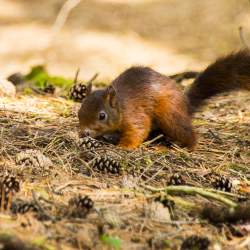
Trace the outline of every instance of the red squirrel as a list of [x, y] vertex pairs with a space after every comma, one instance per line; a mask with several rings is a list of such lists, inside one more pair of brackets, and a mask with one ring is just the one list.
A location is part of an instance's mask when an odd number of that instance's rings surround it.
[[204, 104], [205, 100], [220, 93], [240, 89], [250, 90], [250, 50], [242, 50], [219, 59], [207, 67], [194, 81], [190, 88], [184, 93], [179, 87], [176, 82], [168, 77], [161, 74], [148, 67], [132, 67], [126, 70], [121, 74], [107, 87], [103, 89], [92, 91], [92, 84], [87, 85], [87, 96], [83, 101], [78, 114], [81, 131], [92, 137], [118, 132], [120, 133], [120, 137], [118, 145], [123, 148], [132, 149], [138, 147], [148, 137], [150, 132], [155, 129], [159, 129], [170, 139], [181, 146], [193, 149], [196, 144], [196, 136], [192, 124], [192, 114]]

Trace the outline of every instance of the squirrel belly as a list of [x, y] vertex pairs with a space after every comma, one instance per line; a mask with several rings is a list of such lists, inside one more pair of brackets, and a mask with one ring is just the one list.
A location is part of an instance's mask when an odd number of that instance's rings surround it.
[[203, 105], [205, 101], [211, 97], [224, 92], [241, 89], [250, 90], [250, 52], [247, 50], [243, 50], [219, 59], [209, 66], [199, 75], [186, 93], [185, 93], [177, 86], [176, 82], [148, 67], [131, 67], [118, 76], [107, 88], [95, 91], [91, 91], [91, 83], [87, 88], [87, 95], [82, 104], [78, 114], [81, 129], [94, 137], [105, 134], [119, 131], [120, 135], [120, 140], [118, 145], [124, 148], [137, 148], [148, 137], [155, 125], [172, 141], [184, 147], [193, 149], [196, 143], [196, 136], [192, 126], [191, 116], [197, 109]]

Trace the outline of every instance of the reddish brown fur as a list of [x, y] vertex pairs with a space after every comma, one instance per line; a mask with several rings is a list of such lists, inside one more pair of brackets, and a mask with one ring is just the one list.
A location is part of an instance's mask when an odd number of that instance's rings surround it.
[[[124, 72], [116, 78], [108, 88], [90, 93], [83, 102], [79, 114], [80, 125], [82, 129], [87, 129], [91, 131], [91, 135], [95, 136], [109, 132], [119, 132], [121, 135], [119, 145], [125, 148], [137, 148], [148, 136], [150, 131], [160, 128], [171, 140], [191, 149], [195, 147], [196, 138], [191, 121], [191, 115], [196, 109], [202, 105], [204, 100], [222, 92], [238, 89], [245, 89], [250, 90], [250, 51], [244, 50], [221, 59], [210, 65], [194, 82], [186, 95], [179, 89], [173, 80], [147, 67], [132, 67]], [[98, 116], [103, 109], [106, 113], [108, 118], [104, 121], [99, 121]]]
[[[121, 74], [118, 78], [114, 80], [112, 84], [116, 92], [116, 98], [119, 104], [119, 111], [121, 118], [118, 129], [121, 134], [120, 142], [119, 145], [124, 148], [136, 148], [147, 138], [151, 130], [155, 128], [160, 128], [173, 141], [178, 143], [182, 146], [193, 147], [195, 143], [195, 137], [188, 112], [188, 102], [184, 94], [177, 86], [174, 81], [147, 67], [132, 67]], [[96, 114], [94, 106], [94, 108], [88, 105], [89, 100], [86, 100], [83, 105], [92, 114], [86, 115], [85, 120], [81, 122], [84, 116], [88, 112], [83, 112], [79, 115], [80, 123], [85, 125], [91, 123], [89, 118]], [[95, 132], [99, 132], [102, 128], [100, 123], [95, 123], [92, 118], [92, 124], [97, 124], [98, 126], [94, 128]], [[91, 103], [94, 101], [94, 97], [92, 97]], [[97, 95], [95, 92], [91, 95]], [[104, 133], [110, 131], [101, 131]], [[100, 90], [104, 92], [107, 90]]]

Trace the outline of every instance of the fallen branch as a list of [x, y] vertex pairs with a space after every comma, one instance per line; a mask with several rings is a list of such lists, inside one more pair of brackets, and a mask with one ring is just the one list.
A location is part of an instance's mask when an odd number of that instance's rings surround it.
[[230, 207], [236, 207], [237, 205], [236, 203], [229, 199], [225, 197], [218, 193], [212, 192], [209, 190], [197, 187], [185, 186], [169, 186], [162, 188], [155, 188], [151, 186], [145, 185], [142, 184], [141, 186], [153, 192], [159, 192], [163, 191], [169, 194], [173, 194], [174, 193], [179, 192], [191, 195], [198, 195], [196, 194], [203, 196], [203, 197], [219, 201], [225, 204]]

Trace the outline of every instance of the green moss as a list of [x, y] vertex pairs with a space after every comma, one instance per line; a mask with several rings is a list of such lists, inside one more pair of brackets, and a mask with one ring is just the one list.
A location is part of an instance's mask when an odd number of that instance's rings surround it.
[[121, 239], [117, 237], [111, 236], [104, 234], [100, 237], [100, 239], [101, 241], [112, 249], [119, 250], [121, 249]]
[[55, 76], [49, 75], [49, 74], [46, 69], [43, 65], [39, 65], [31, 68], [31, 70], [25, 77], [26, 80], [31, 82], [37, 87], [41, 89], [43, 89], [49, 84], [51, 84], [58, 87], [66, 89], [69, 89], [72, 84], [73, 84], [73, 80], [72, 79], [68, 79], [61, 76]]

